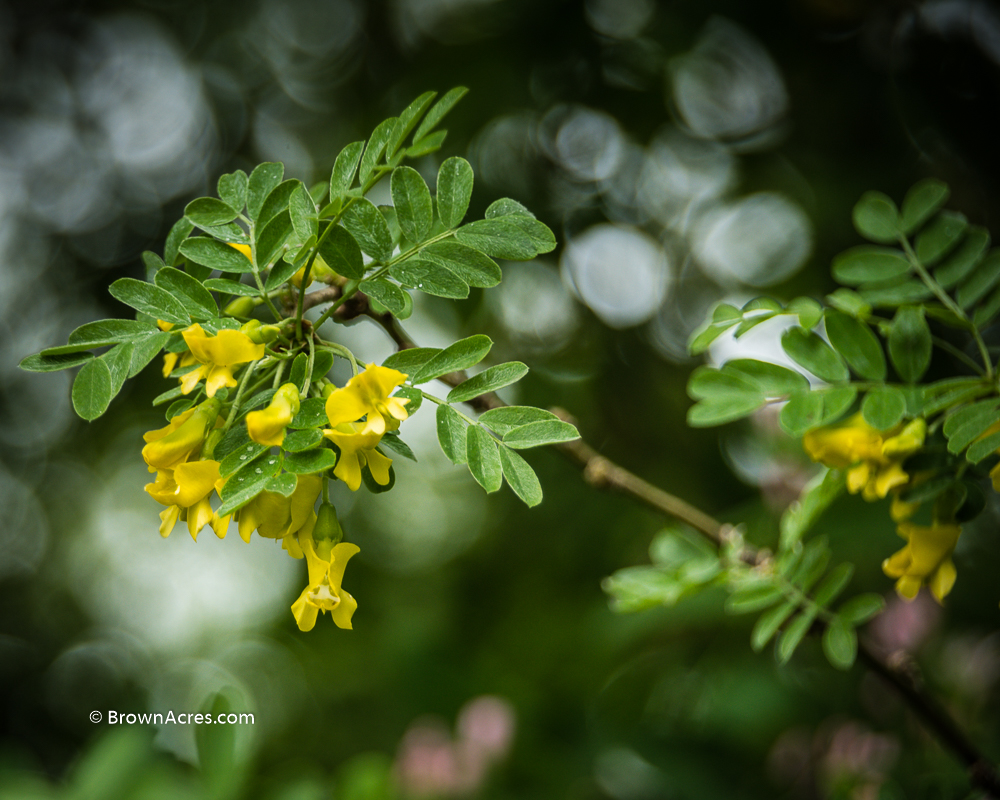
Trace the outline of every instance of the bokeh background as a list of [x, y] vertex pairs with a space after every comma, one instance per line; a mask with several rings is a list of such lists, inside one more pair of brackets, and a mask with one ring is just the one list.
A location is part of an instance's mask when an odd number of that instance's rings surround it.
[[[350, 538], [361, 546], [346, 583], [361, 604], [351, 633], [322, 621], [311, 634], [298, 633], [288, 607], [300, 591], [305, 570], [264, 539], [157, 537], [157, 507], [142, 490], [141, 432], [164, 424], [149, 400], [167, 387], [154, 369], [130, 382], [102, 419], [87, 425], [71, 415], [69, 373], [22, 374], [16, 363], [90, 319], [129, 314], [104, 291], [115, 278], [142, 275], [140, 252], [156, 250], [190, 198], [213, 192], [219, 173], [277, 159], [306, 184], [326, 178], [338, 151], [427, 89], [471, 88], [449, 119], [443, 151], [415, 165], [431, 177], [440, 158], [462, 154], [477, 170], [473, 214], [501, 195], [524, 202], [555, 230], [561, 246], [538, 262], [505, 265], [502, 286], [455, 304], [422, 297], [408, 331], [422, 343], [439, 346], [462, 334], [488, 332], [498, 360], [523, 359], [533, 371], [511, 400], [568, 409], [591, 444], [635, 472], [728, 521], [745, 521], [758, 544], [774, 542], [777, 516], [813, 473], [799, 448], [766, 416], [718, 431], [685, 428], [686, 339], [715, 301], [829, 292], [830, 256], [856, 242], [848, 212], [860, 193], [874, 187], [898, 198], [917, 179], [933, 175], [953, 185], [953, 205], [979, 224], [995, 224], [1000, 203], [995, 111], [1000, 105], [1000, 10], [983, 0], [788, 0], [779, 4], [712, 0], [308, 0], [0, 3], [0, 798], [249, 798], [303, 800], [409, 797], [563, 798], [967, 797], [965, 777], [883, 685], [859, 668], [835, 674], [812, 641], [785, 668], [748, 648], [751, 619], [723, 617], [719, 593], [626, 617], [613, 614], [599, 585], [614, 570], [642, 562], [663, 521], [624, 498], [596, 493], [558, 453], [531, 451], [547, 500], [529, 512], [506, 490], [489, 498], [437, 452], [432, 419], [421, 412], [403, 430], [420, 462], [398, 463], [398, 486], [388, 495], [335, 496]], [[913, 654], [928, 682], [988, 752], [1000, 756], [997, 503], [959, 543], [959, 580], [945, 610], [925, 601], [890, 608], [867, 632], [879, 648]], [[851, 591], [891, 592], [878, 564], [899, 546], [883, 509], [846, 498], [822, 525], [839, 556], [859, 564]], [[90, 723], [89, 712], [198, 712], [218, 692], [256, 724], [208, 733], [189, 725], [117, 726]], [[739, 342], [717, 342], [711, 360], [749, 353], [776, 358], [779, 329], [764, 324]], [[384, 336], [359, 324], [341, 334], [371, 361], [391, 352]]]

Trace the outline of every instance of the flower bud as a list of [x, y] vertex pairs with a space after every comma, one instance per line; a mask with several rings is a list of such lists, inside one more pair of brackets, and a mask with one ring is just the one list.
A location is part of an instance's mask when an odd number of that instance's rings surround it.
[[257, 320], [251, 320], [242, 326], [240, 330], [253, 342], [259, 344], [264, 344], [269, 343], [277, 339], [281, 332], [281, 328], [274, 325], [263, 325]]
[[343, 530], [333, 505], [328, 503], [321, 503], [317, 515], [317, 521], [313, 529], [312, 536], [317, 545], [328, 542], [330, 546], [338, 544], [343, 538]]
[[224, 436], [224, 430], [218, 427], [209, 434], [203, 446], [201, 455], [203, 460], [213, 460], [215, 448]]
[[242, 296], [236, 298], [227, 305], [222, 312], [226, 315], [237, 317], [246, 317], [252, 314], [258, 303], [254, 298], [246, 296]]
[[298, 387], [294, 384], [286, 383], [278, 389], [267, 408], [259, 411], [251, 411], [246, 417], [248, 432], [252, 440], [270, 446], [281, 446], [285, 435], [285, 429], [299, 411], [300, 400]]

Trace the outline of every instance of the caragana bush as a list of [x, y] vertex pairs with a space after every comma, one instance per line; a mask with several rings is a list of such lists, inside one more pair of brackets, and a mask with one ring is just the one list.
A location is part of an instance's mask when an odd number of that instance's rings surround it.
[[[652, 542], [652, 564], [620, 570], [604, 583], [620, 612], [673, 603], [708, 586], [724, 585], [728, 613], [760, 613], [750, 638], [756, 652], [774, 641], [777, 661], [787, 662], [808, 633], [818, 632], [831, 665], [848, 670], [858, 657], [890, 681], [969, 770], [974, 785], [1000, 793], [997, 771], [911, 678], [864, 649], [855, 630], [883, 609], [882, 594], [861, 594], [842, 601], [855, 567], [836, 559], [825, 539], [808, 534], [835, 499], [846, 491], [886, 505], [905, 546], [884, 556], [883, 570], [901, 597], [911, 601], [924, 586], [942, 603], [958, 578], [951, 556], [964, 524], [985, 511], [987, 490], [1000, 492], [1000, 382], [984, 332], [1000, 315], [1000, 249], [989, 251], [990, 233], [943, 207], [950, 193], [941, 181], [924, 180], [909, 190], [900, 209], [884, 194], [869, 191], [854, 208], [854, 227], [868, 242], [835, 258], [832, 275], [842, 286], [823, 300], [755, 298], [741, 308], [720, 303], [689, 345], [696, 355], [729, 330], [738, 336], [779, 316], [791, 321], [780, 342], [799, 370], [748, 358], [696, 369], [690, 377], [688, 424], [701, 428], [732, 422], [779, 403], [781, 427], [824, 469], [783, 515], [774, 549], [753, 549], [738, 526], [725, 525], [603, 458], [580, 440], [575, 426], [544, 408], [505, 405], [492, 393], [521, 379], [529, 369], [521, 362], [500, 363], [467, 378], [464, 371], [483, 362], [493, 343], [479, 333], [440, 349], [415, 346], [399, 325], [413, 312], [412, 291], [458, 300], [502, 281], [497, 259], [529, 260], [556, 247], [552, 232], [514, 199], [497, 199], [480, 220], [464, 222], [473, 189], [473, 169], [462, 157], [441, 162], [433, 194], [421, 175], [402, 161], [438, 151], [446, 136], [437, 126], [467, 90], [457, 87], [438, 100], [430, 91], [337, 155], [330, 180], [312, 187], [284, 177], [281, 163], [221, 176], [217, 196], [194, 199], [168, 235], [163, 254], [143, 253], [148, 279], [113, 282], [110, 294], [137, 311], [136, 318], [92, 321], [71, 332], [68, 343], [23, 359], [22, 369], [44, 372], [80, 367], [72, 388], [73, 408], [86, 421], [101, 416], [121, 387], [163, 353], [162, 377], [178, 383], [153, 401], [165, 408], [166, 426], [146, 433], [142, 455], [154, 477], [145, 490], [162, 506], [160, 532], [165, 537], [182, 521], [194, 538], [207, 525], [223, 538], [233, 521], [246, 542], [256, 532], [307, 563], [308, 583], [291, 608], [300, 630], [311, 630], [323, 611], [341, 628], [350, 628], [357, 603], [343, 587], [345, 566], [359, 548], [346, 540], [327, 488], [332, 480], [377, 494], [394, 488], [393, 457], [415, 458], [402, 436], [406, 421], [428, 403], [434, 405], [439, 446], [451, 462], [464, 465], [488, 493], [505, 483], [530, 507], [543, 500], [539, 480], [518, 451], [554, 443], [580, 463], [589, 484], [617, 489], [689, 525], [670, 527]], [[360, 318], [385, 328], [400, 349], [380, 365], [319, 334], [322, 324]], [[376, 207], [365, 195], [388, 176], [393, 206]], [[338, 357], [349, 364], [354, 376], [340, 388], [327, 377]], [[453, 387], [444, 398], [424, 388], [436, 378]], [[315, 322], [304, 315], [311, 308], [323, 308]]]
[[[823, 624], [823, 649], [832, 665], [847, 669], [857, 655], [856, 627], [878, 613], [884, 605], [880, 594], [859, 595], [836, 606], [855, 569], [849, 562], [829, 568], [832, 554], [824, 538], [803, 539], [830, 503], [845, 490], [873, 502], [889, 500], [887, 510], [906, 546], [887, 555], [881, 567], [901, 597], [912, 601], [924, 585], [942, 603], [958, 577], [951, 557], [963, 525], [985, 511], [987, 490], [1000, 491], [1000, 387], [984, 333], [1000, 313], [1000, 249], [989, 250], [990, 235], [984, 228], [968, 225], [964, 215], [942, 208], [950, 195], [946, 184], [930, 178], [911, 187], [900, 208], [880, 192], [867, 192], [854, 208], [853, 221], [859, 234], [874, 243], [856, 246], [833, 259], [832, 275], [841, 286], [821, 302], [804, 296], [786, 303], [767, 297], [756, 298], [740, 308], [720, 303], [690, 342], [691, 353], [703, 353], [718, 336], [732, 330], [738, 338], [761, 323], [782, 316], [793, 321], [781, 337], [782, 349], [801, 371], [753, 359], [735, 359], [717, 367], [700, 367], [692, 373], [687, 390], [695, 402], [687, 415], [690, 426], [714, 426], [743, 418], [771, 404], [781, 404], [780, 425], [789, 434], [800, 439], [809, 457], [827, 467], [783, 516], [775, 552], [749, 551], [737, 529], [726, 539], [721, 555], [681, 530], [668, 532], [652, 549], [656, 565], [623, 570], [605, 584], [622, 611], [675, 601], [685, 594], [719, 582], [731, 591], [725, 607], [731, 613], [763, 612], [752, 631], [751, 644], [758, 651], [775, 637], [778, 661], [787, 661], [817, 619]], [[937, 380], [925, 380], [935, 352]]]
[[[336, 626], [349, 629], [357, 603], [342, 586], [346, 563], [360, 549], [346, 540], [327, 489], [331, 479], [378, 494], [394, 487], [393, 457], [416, 458], [401, 435], [401, 425], [428, 401], [436, 406], [437, 438], [450, 461], [465, 465], [486, 492], [498, 492], [504, 480], [529, 507], [540, 503], [543, 493], [534, 471], [517, 451], [578, 438], [575, 426], [534, 407], [499, 407], [474, 419], [461, 411], [461, 404], [519, 381], [529, 369], [521, 362], [498, 363], [467, 379], [461, 373], [489, 355], [492, 341], [478, 334], [441, 348], [406, 347], [378, 365], [318, 333], [324, 321], [344, 322], [362, 315], [388, 329], [411, 315], [413, 290], [446, 298], [467, 298], [471, 287], [489, 288], [501, 283], [501, 270], [494, 259], [529, 260], [556, 247], [553, 233], [518, 202], [501, 198], [488, 207], [484, 220], [464, 222], [473, 189], [473, 170], [466, 160], [454, 156], [441, 162], [433, 195], [419, 172], [401, 162], [439, 150], [447, 132], [436, 128], [467, 89], [455, 88], [436, 101], [434, 91], [421, 95], [398, 116], [381, 122], [368, 140], [348, 144], [337, 156], [330, 180], [312, 187], [284, 177], [281, 163], [262, 163], [248, 176], [240, 170], [220, 177], [217, 196], [194, 199], [168, 235], [163, 254], [143, 253], [148, 279], [123, 278], [110, 285], [111, 295], [137, 311], [135, 319], [109, 319], [86, 324], [71, 332], [68, 343], [25, 358], [20, 367], [40, 373], [80, 366], [72, 388], [73, 407], [84, 420], [99, 418], [124, 384], [163, 353], [162, 377], [179, 383], [152, 401], [165, 408], [166, 426], [146, 433], [142, 455], [155, 479], [144, 488], [163, 508], [159, 530], [164, 537], [183, 521], [194, 539], [206, 525], [224, 538], [233, 519], [245, 542], [254, 534], [280, 541], [290, 556], [307, 561], [308, 584], [291, 608], [301, 630], [312, 630], [320, 613], [329, 611]], [[394, 206], [376, 207], [365, 195], [387, 176]], [[327, 377], [336, 358], [347, 360], [355, 376], [337, 388]], [[457, 383], [445, 398], [435, 396], [422, 387], [445, 375]], [[313, 323], [303, 313], [317, 306], [327, 306]], [[308, 294], [306, 289], [317, 280], [327, 287]]]

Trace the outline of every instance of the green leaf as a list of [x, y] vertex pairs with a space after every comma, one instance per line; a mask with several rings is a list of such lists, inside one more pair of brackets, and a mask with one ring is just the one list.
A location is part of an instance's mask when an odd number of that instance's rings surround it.
[[406, 156], [412, 159], [421, 157], [437, 151], [443, 144], [447, 136], [447, 131], [438, 131], [418, 141], [406, 150]]
[[219, 516], [224, 516], [240, 508], [263, 491], [270, 479], [281, 471], [283, 458], [280, 453], [276, 456], [266, 451], [255, 458], [247, 462], [228, 478], [222, 488], [220, 495], [223, 502], [217, 512]]
[[517, 428], [504, 435], [503, 442], [506, 446], [515, 449], [525, 449], [575, 440], [579, 438], [579, 432], [572, 424], [559, 420], [547, 420], [527, 424]]
[[865, 245], [855, 247], [840, 254], [833, 259], [832, 274], [837, 281], [844, 284], [855, 285], [867, 282], [890, 280], [908, 274], [912, 266], [901, 251], [889, 248]]
[[286, 453], [295, 452], [299, 452], [312, 449], [320, 445], [323, 441], [323, 435], [321, 430], [314, 428], [287, 432], [281, 446]]
[[429, 134], [451, 110], [454, 106], [469, 90], [465, 87], [455, 87], [449, 91], [431, 108], [414, 134], [413, 138], [414, 142], [418, 142]]
[[297, 486], [297, 478], [295, 474], [284, 473], [270, 478], [265, 485], [265, 491], [281, 495], [287, 498], [293, 494]]
[[191, 201], [185, 208], [184, 215], [198, 226], [213, 226], [229, 223], [237, 217], [239, 212], [221, 200], [209, 197], [204, 197]]
[[380, 446], [383, 446], [395, 453], [412, 461], [418, 461], [412, 450], [396, 433], [386, 433], [380, 441]]
[[318, 213], [315, 203], [304, 185], [300, 183], [292, 193], [288, 202], [289, 213], [297, 241], [304, 242], [312, 236], [318, 236]]
[[248, 215], [252, 220], [256, 220], [268, 196], [281, 181], [284, 174], [284, 167], [282, 163], [265, 162], [256, 167], [251, 174], [248, 181], [247, 196], [246, 204]]
[[175, 399], [182, 395], [182, 388], [180, 385], [158, 395], [151, 403], [155, 407]]
[[158, 328], [146, 322], [134, 320], [109, 319], [86, 323], [70, 333], [67, 345], [44, 349], [41, 354], [46, 357], [81, 351], [112, 344], [132, 341], [159, 333]]
[[327, 447], [321, 447], [300, 452], [286, 453], [284, 467], [287, 471], [296, 474], [316, 474], [333, 468], [336, 463], [336, 455], [333, 450]]
[[803, 538], [804, 534], [809, 531], [826, 510], [846, 489], [845, 474], [839, 470], [828, 469], [813, 478], [804, 488], [798, 500], [792, 502], [783, 514], [780, 521], [780, 550], [787, 551]]
[[781, 342], [784, 350], [791, 359], [818, 377], [829, 382], [845, 381], [849, 379], [849, 373], [846, 365], [838, 354], [815, 333], [797, 327], [786, 330], [782, 336]]
[[509, 362], [491, 367], [465, 381], [450, 391], [447, 397], [447, 402], [452, 403], [463, 402], [487, 393], [495, 391], [518, 381], [528, 373], [528, 367], [521, 362]]
[[239, 251], [232, 247], [215, 239], [204, 237], [187, 238], [180, 244], [180, 251], [182, 255], [198, 264], [209, 268], [231, 273], [249, 273], [254, 272], [252, 262]]
[[900, 228], [899, 213], [893, 201], [883, 193], [875, 191], [869, 191], [864, 194], [854, 208], [852, 216], [855, 227], [859, 234], [868, 239], [880, 243], [892, 243], [896, 241]]
[[766, 405], [766, 399], [760, 393], [751, 395], [716, 395], [697, 403], [688, 410], [687, 417], [687, 424], [693, 427], [710, 427], [720, 425], [746, 417]]
[[853, 597], [840, 606], [838, 610], [838, 616], [851, 626], [857, 626], [869, 620], [881, 612], [885, 606], [885, 602], [882, 596], [874, 593], [869, 593]]
[[479, 363], [489, 352], [492, 346], [492, 340], [481, 333], [458, 341], [431, 357], [411, 378], [411, 383], [415, 385], [426, 382], [449, 373], [464, 370]]
[[794, 619], [785, 629], [779, 638], [776, 650], [776, 657], [779, 663], [784, 664], [788, 662], [792, 656], [811, 626], [815, 618], [815, 611], [806, 610]]
[[519, 261], [529, 260], [554, 249], [556, 242], [553, 234], [544, 224], [532, 218], [521, 216], [510, 215], [468, 223], [455, 231], [455, 238], [460, 242], [493, 257]]
[[822, 645], [825, 655], [833, 667], [843, 670], [847, 670], [853, 665], [857, 654], [857, 636], [853, 628], [839, 617], [835, 617], [827, 626], [822, 637]]
[[846, 288], [840, 288], [835, 291], [826, 298], [830, 306], [851, 316], [857, 318], [867, 317], [871, 311], [871, 307], [858, 293]]
[[300, 181], [294, 179], [290, 179], [281, 182], [271, 190], [264, 202], [256, 221], [258, 231], [271, 220], [283, 211], [289, 208], [291, 197], [302, 185]]
[[197, 320], [211, 319], [218, 316], [219, 310], [214, 298], [201, 282], [184, 272], [172, 267], [162, 267], [155, 275], [155, 285], [165, 290], [182, 303], [191, 317]]
[[343, 225], [358, 244], [362, 251], [378, 261], [385, 262], [391, 258], [393, 250], [393, 240], [387, 223], [381, 212], [368, 199], [360, 198], [346, 211], [342, 219]]
[[358, 180], [362, 187], [366, 187], [378, 162], [384, 151], [397, 121], [396, 116], [385, 120], [376, 127], [371, 136], [361, 159]]
[[237, 170], [232, 173], [225, 174], [220, 177], [217, 184], [217, 192], [222, 201], [238, 211], [242, 210], [246, 203], [248, 184], [248, 175], [242, 170]]
[[872, 380], [883, 381], [887, 376], [887, 367], [881, 344], [878, 339], [867, 324], [853, 317], [839, 311], [827, 310], [825, 314], [825, 327], [827, 335], [834, 349], [846, 360], [848, 364], [860, 377]]
[[738, 591], [727, 597], [724, 605], [726, 613], [735, 614], [752, 613], [770, 607], [785, 598], [784, 592], [776, 585], [768, 583], [763, 585], [758, 585]]
[[443, 453], [455, 465], [467, 462], [467, 431], [468, 425], [451, 406], [439, 405], [436, 412], [436, 425], [438, 440]]
[[423, 396], [420, 390], [406, 386], [402, 386], [398, 388], [393, 396], [395, 396], [407, 399], [409, 402], [406, 406], [409, 415], [412, 416], [421, 407], [423, 400]]
[[889, 354], [896, 371], [905, 382], [912, 383], [918, 382], [929, 366], [932, 352], [932, 337], [921, 307], [903, 306], [897, 312], [893, 320], [888, 341]]
[[958, 454], [967, 447], [986, 433], [995, 424], [1000, 420], [1000, 401], [996, 398], [991, 398], [961, 408], [946, 418], [943, 428], [944, 433], [948, 440], [948, 450], [952, 453]]
[[390, 189], [400, 228], [406, 239], [415, 244], [422, 242], [427, 238], [433, 224], [433, 203], [429, 189], [420, 174], [411, 167], [403, 166], [393, 170], [390, 179]]
[[402, 143], [420, 120], [436, 96], [437, 92], [429, 91], [418, 96], [400, 115], [397, 123], [387, 144], [386, 153], [388, 157], [395, 155]]
[[109, 292], [115, 298], [129, 306], [156, 319], [187, 326], [190, 322], [190, 317], [182, 303], [169, 292], [162, 288], [133, 278], [120, 278], [110, 285]]
[[343, 227], [338, 225], [327, 233], [319, 245], [319, 254], [330, 268], [339, 274], [352, 280], [361, 280], [366, 272], [361, 249], [356, 239]]
[[194, 406], [194, 399], [181, 399], [173, 402], [167, 409], [165, 413], [165, 417], [168, 422], [178, 415], [188, 410]]
[[858, 391], [853, 385], [812, 391], [793, 396], [781, 411], [779, 419], [782, 428], [793, 437], [799, 437], [811, 428], [832, 423], [841, 417], [853, 403]]
[[292, 365], [287, 378], [284, 382], [294, 384], [301, 387], [306, 376], [306, 372], [308, 361], [308, 354], [304, 352], [300, 352], [292, 361]]
[[1000, 431], [988, 435], [970, 445], [966, 454], [966, 457], [969, 462], [976, 464], [993, 454], [1000, 448]]
[[278, 261], [270, 270], [264, 285], [265, 292], [270, 292], [275, 291], [292, 277], [302, 265], [298, 263], [294, 263], [286, 261]]
[[83, 366], [75, 378], [72, 389], [72, 401], [75, 412], [84, 420], [91, 421], [101, 416], [107, 408], [113, 396], [112, 391], [112, 376], [108, 366], [103, 359], [92, 359]]
[[798, 372], [776, 364], [749, 359], [735, 359], [727, 362], [722, 369], [724, 373], [734, 373], [748, 381], [762, 392], [766, 397], [782, 397], [800, 391], [808, 390], [809, 386], [808, 380]]
[[[819, 322], [822, 317], [823, 311], [823, 306], [814, 299], [810, 297], [798, 297], [789, 302], [785, 312], [789, 314], [797, 314], [799, 318], [800, 326], [806, 330], [810, 330]], [[780, 312], [780, 305], [776, 311]]]
[[866, 422], [873, 427], [881, 431], [885, 431], [895, 426], [902, 418], [906, 410], [906, 398], [902, 391], [892, 386], [885, 386], [868, 392], [862, 404], [862, 415]]
[[194, 227], [193, 223], [186, 217], [181, 217], [172, 227], [167, 236], [164, 249], [164, 261], [166, 265], [171, 266], [176, 265], [180, 245], [189, 235], [192, 231]]
[[434, 357], [443, 351], [437, 348], [409, 348], [394, 353], [385, 359], [382, 365], [402, 372], [412, 376], [416, 373]]
[[764, 393], [757, 383], [737, 370], [717, 369], [706, 366], [695, 368], [690, 377], [687, 389], [689, 396], [695, 399], [707, 399], [724, 398], [728, 396], [744, 396], [751, 397], [755, 401], [764, 399]]
[[309, 398], [301, 401], [300, 409], [289, 425], [290, 428], [298, 429], [311, 428], [323, 426], [328, 426], [329, 422], [325, 409], [325, 401], [321, 398]]
[[380, 303], [396, 317], [401, 319], [407, 307], [405, 291], [381, 277], [377, 279], [363, 281], [359, 286], [360, 291]]
[[351, 186], [365, 146], [365, 141], [357, 141], [345, 146], [337, 156], [331, 175], [330, 184], [330, 194], [331, 200], [349, 190]]
[[480, 288], [490, 288], [499, 284], [502, 277], [500, 267], [491, 259], [478, 251], [454, 241], [441, 241], [433, 244], [423, 249], [420, 254], [421, 258], [437, 263], [454, 273], [467, 284]]
[[155, 274], [159, 269], [163, 268], [165, 264], [159, 256], [151, 251], [144, 251], [141, 255], [144, 264], [146, 268], [146, 278], [147, 282], [154, 282]]
[[788, 601], [770, 609], [759, 617], [751, 634], [751, 646], [754, 652], [760, 652], [781, 626], [797, 608], [797, 604], [792, 601]]
[[417, 289], [425, 293], [446, 298], [461, 299], [469, 296], [469, 286], [454, 273], [434, 262], [417, 259], [408, 259], [392, 266], [389, 271], [391, 276], [400, 282], [404, 286]]
[[208, 289], [234, 295], [255, 297], [259, 296], [260, 291], [257, 287], [224, 278], [213, 278], [204, 281], [203, 286]]
[[287, 210], [283, 210], [268, 221], [258, 233], [256, 248], [257, 266], [263, 271], [282, 254], [282, 249], [293, 231], [290, 216]]
[[964, 215], [950, 211], [943, 211], [935, 217], [917, 237], [915, 249], [918, 260], [926, 266], [931, 266], [938, 261], [958, 244], [962, 237], [967, 226], [967, 221]]
[[990, 244], [990, 234], [984, 227], [970, 226], [962, 243], [948, 259], [934, 270], [934, 277], [943, 288], [950, 289], [962, 281], [971, 272], [984, 256]]
[[134, 347], [133, 343], [122, 343], [109, 350], [100, 357], [108, 366], [111, 376], [110, 398], [113, 399], [120, 391], [129, 373]]
[[93, 358], [93, 353], [85, 352], [48, 356], [37, 354], [28, 356], [20, 361], [19, 367], [25, 371], [41, 373], [57, 371], [81, 365]]
[[556, 415], [546, 410], [528, 406], [507, 406], [489, 410], [480, 415], [478, 422], [485, 425], [502, 437], [515, 429], [538, 422], [559, 420]]
[[917, 183], [907, 192], [902, 205], [900, 226], [903, 233], [909, 235], [917, 229], [940, 209], [948, 199], [950, 192], [948, 185], [943, 182], [933, 178], [927, 178]]
[[895, 285], [885, 286], [874, 284], [859, 287], [859, 293], [863, 300], [873, 306], [896, 306], [919, 303], [933, 297], [933, 293], [921, 280], [908, 280]]
[[992, 289], [1000, 282], [1000, 247], [992, 251], [974, 270], [955, 293], [955, 299], [964, 308], [968, 308], [976, 304]]
[[472, 196], [474, 175], [471, 165], [464, 158], [452, 157], [445, 160], [439, 168], [437, 179], [437, 203], [439, 216], [445, 228], [450, 229], [458, 227], [464, 218]]
[[490, 219], [498, 217], [514, 215], [515, 216], [536, 217], [531, 211], [522, 204], [517, 201], [510, 198], [501, 198], [492, 202], [488, 207], [484, 215], [485, 218]]
[[220, 462], [219, 471], [221, 476], [225, 478], [233, 474], [242, 467], [270, 449], [268, 446], [252, 441], [248, 441], [243, 444], [230, 450]]
[[543, 497], [541, 486], [534, 471], [520, 455], [501, 444], [498, 449], [505, 479], [517, 496], [530, 507], [536, 506], [542, 501]]
[[470, 471], [475, 479], [488, 494], [498, 491], [502, 484], [502, 469], [496, 441], [486, 430], [478, 426], [469, 426], [467, 434], [467, 447], [466, 454]]
[[134, 377], [146, 367], [159, 353], [171, 338], [171, 333], [158, 332], [151, 335], [138, 338], [132, 343], [133, 347], [128, 373], [128, 377]]
[[814, 593], [814, 602], [821, 607], [827, 607], [845, 589], [854, 573], [854, 566], [849, 563], [843, 563], [832, 569]]

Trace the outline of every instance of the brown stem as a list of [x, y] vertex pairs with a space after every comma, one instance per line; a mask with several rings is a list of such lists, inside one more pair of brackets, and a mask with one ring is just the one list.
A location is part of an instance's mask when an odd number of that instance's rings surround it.
[[[892, 685], [943, 746], [950, 751], [968, 770], [971, 784], [994, 798], [1000, 798], [1000, 773], [958, 726], [948, 713], [923, 687], [904, 666], [880, 659], [865, 643], [859, 641], [858, 656], [867, 667]], [[569, 457], [582, 469], [584, 480], [594, 488], [614, 490], [630, 496], [656, 511], [684, 522], [700, 532], [718, 546], [723, 543], [731, 527], [720, 523], [697, 508], [651, 484], [603, 456], [583, 440], [579, 439], [554, 446]], [[365, 313], [386, 330], [401, 351], [416, 346], [390, 314], [376, 314], [369, 309]], [[505, 406], [504, 402], [492, 392], [472, 399], [467, 403], [479, 411]], [[740, 558], [751, 565], [759, 563], [762, 555], [752, 547], [744, 545]], [[466, 378], [465, 373], [453, 373], [439, 379], [455, 387]]]

